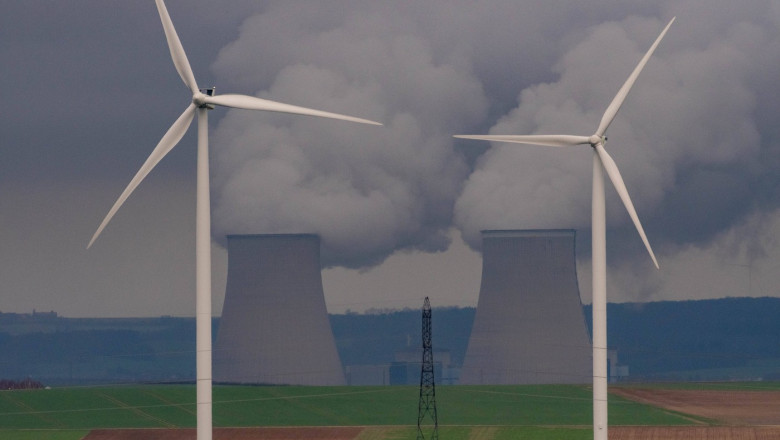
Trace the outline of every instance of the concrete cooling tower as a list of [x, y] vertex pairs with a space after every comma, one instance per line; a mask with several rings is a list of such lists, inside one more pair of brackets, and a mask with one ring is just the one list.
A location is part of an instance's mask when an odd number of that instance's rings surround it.
[[214, 382], [229, 383], [316, 385], [345, 385], [345, 379], [327, 313], [321, 277], [319, 236], [311, 234], [287, 234], [283, 235], [228, 235], [228, 273], [225, 300], [214, 351]]
[[463, 384], [531, 384], [554, 383], [589, 383], [592, 379], [592, 358], [590, 341], [578, 289], [575, 261], [575, 230], [533, 230], [503, 231], [482, 231], [483, 245], [483, 266], [480, 292], [476, 314], [459, 382]]

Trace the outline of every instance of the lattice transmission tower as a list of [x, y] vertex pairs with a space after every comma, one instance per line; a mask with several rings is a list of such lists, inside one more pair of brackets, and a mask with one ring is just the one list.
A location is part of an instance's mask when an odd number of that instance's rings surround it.
[[[434, 440], [438, 440], [438, 425], [435, 392], [434, 366], [432, 350], [431, 319], [431, 309], [429, 299], [427, 296], [424, 302], [422, 317], [422, 339], [423, 351], [421, 371], [420, 388], [418, 410], [418, 421], [417, 440], [423, 440], [427, 439]], [[433, 426], [431, 430], [430, 424], [424, 426], [426, 418], [430, 418]], [[424, 435], [426, 430], [429, 436]]]

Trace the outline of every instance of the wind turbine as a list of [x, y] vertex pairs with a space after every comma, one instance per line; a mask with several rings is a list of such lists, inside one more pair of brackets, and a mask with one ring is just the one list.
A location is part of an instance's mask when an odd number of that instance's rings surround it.
[[87, 247], [91, 246], [123, 203], [147, 175], [182, 138], [197, 112], [198, 120], [197, 189], [196, 214], [196, 314], [197, 438], [201, 440], [212, 439], [212, 392], [211, 305], [211, 272], [210, 213], [207, 111], [217, 106], [322, 117], [375, 125], [383, 125], [378, 122], [266, 100], [251, 96], [234, 94], [213, 95], [214, 89], [206, 89], [204, 94], [198, 87], [186, 55], [163, 1], [155, 0], [175, 67], [181, 78], [192, 94], [192, 101], [165, 134], [115, 203], [94, 234]]
[[592, 303], [593, 325], [593, 407], [594, 439], [608, 439], [607, 411], [607, 345], [606, 322], [606, 236], [604, 180], [603, 172], [606, 172], [619, 195], [641, 238], [655, 266], [659, 267], [655, 256], [636, 213], [621, 175], [614, 161], [604, 148], [607, 139], [606, 132], [636, 80], [638, 76], [675, 19], [671, 19], [615, 96], [605, 112], [595, 133], [590, 136], [552, 135], [457, 135], [456, 138], [472, 139], [558, 147], [581, 145], [590, 145], [593, 150], [592, 217], [592, 284], [593, 296]]

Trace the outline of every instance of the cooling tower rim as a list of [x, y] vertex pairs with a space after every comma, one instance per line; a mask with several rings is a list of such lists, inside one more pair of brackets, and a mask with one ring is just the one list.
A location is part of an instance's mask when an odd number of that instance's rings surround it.
[[315, 233], [270, 233], [268, 234], [227, 234], [225, 238], [232, 239], [246, 239], [269, 238], [314, 238], [318, 239], [320, 238], [319, 234]]
[[514, 238], [537, 237], [572, 237], [576, 236], [576, 229], [519, 229], [515, 230], [511, 229], [500, 230], [481, 230], [482, 238]]

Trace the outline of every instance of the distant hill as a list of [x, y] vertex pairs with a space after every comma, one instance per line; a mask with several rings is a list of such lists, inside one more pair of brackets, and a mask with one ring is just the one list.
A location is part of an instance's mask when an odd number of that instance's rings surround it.
[[[608, 334], [610, 348], [617, 350], [620, 364], [628, 365], [631, 380], [687, 380], [780, 379], [780, 298], [729, 298], [697, 301], [608, 304]], [[21, 380], [30, 377], [49, 385], [59, 384], [194, 381], [195, 350], [195, 319], [170, 317], [119, 319], [97, 318], [63, 318], [50, 313], [32, 315], [0, 313], [0, 379]], [[334, 314], [330, 318], [338, 350], [344, 365], [374, 365], [392, 363], [396, 351], [415, 349], [421, 345], [421, 310], [405, 309], [362, 314]], [[462, 364], [476, 309], [454, 307], [433, 309], [433, 346], [435, 351], [448, 350], [455, 365]], [[584, 317], [590, 327], [590, 306], [584, 306]], [[214, 319], [214, 331], [216, 335], [219, 319]]]
[[[717, 380], [762, 378], [780, 380], [780, 298], [726, 298], [714, 300], [608, 304], [608, 345], [617, 349], [621, 363], [629, 365], [633, 379]], [[590, 329], [591, 307], [585, 306], [586, 320]]]
[[0, 313], [0, 379], [18, 380], [30, 377], [48, 385], [66, 384], [117, 383], [152, 381], [194, 381], [195, 347], [195, 318], [66, 318], [44, 314], [24, 314]]

